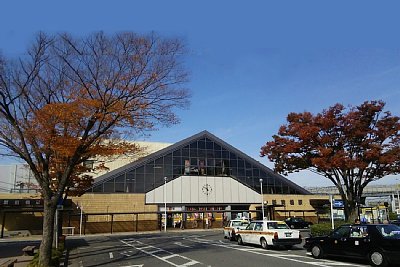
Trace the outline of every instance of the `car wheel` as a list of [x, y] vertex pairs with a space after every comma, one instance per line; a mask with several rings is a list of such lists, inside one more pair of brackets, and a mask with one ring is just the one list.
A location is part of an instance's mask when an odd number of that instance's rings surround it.
[[261, 238], [260, 243], [263, 249], [268, 249], [269, 247], [269, 246], [265, 238]]
[[311, 249], [311, 253], [314, 258], [319, 259], [323, 257], [323, 252], [322, 248], [318, 245], [313, 245]]
[[383, 267], [388, 265], [386, 258], [382, 252], [378, 250], [374, 250], [370, 252], [368, 256], [369, 261], [372, 266], [376, 266]]
[[240, 235], [238, 237], [237, 235], [237, 240], [239, 245], [244, 245], [244, 243]]

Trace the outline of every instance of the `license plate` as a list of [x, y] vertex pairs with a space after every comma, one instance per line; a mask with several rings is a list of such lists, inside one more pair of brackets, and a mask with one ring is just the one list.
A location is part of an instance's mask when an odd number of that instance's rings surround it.
[[292, 233], [285, 233], [286, 238], [287, 237], [291, 237], [292, 235]]

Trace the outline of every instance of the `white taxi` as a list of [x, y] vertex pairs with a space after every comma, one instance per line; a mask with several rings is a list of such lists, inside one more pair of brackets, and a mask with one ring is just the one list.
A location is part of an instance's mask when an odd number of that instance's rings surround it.
[[223, 228], [224, 238], [227, 238], [231, 240], [235, 240], [237, 231], [245, 229], [249, 224], [249, 220], [245, 219], [236, 219], [228, 221], [227, 225]]
[[242, 245], [246, 243], [253, 244], [259, 244], [265, 249], [266, 249], [272, 246], [285, 246], [285, 248], [290, 249], [293, 245], [300, 244], [302, 241], [301, 236], [299, 231], [297, 230], [290, 229], [286, 223], [282, 221], [262, 220], [258, 220], [256, 221], [252, 221], [244, 230], [240, 230], [236, 233], [237, 237], [238, 244]]

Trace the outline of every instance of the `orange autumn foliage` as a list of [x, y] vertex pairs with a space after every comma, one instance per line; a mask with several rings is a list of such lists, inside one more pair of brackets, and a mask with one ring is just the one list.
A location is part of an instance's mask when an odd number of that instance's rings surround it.
[[[261, 156], [267, 156], [274, 164], [275, 171], [284, 174], [295, 172], [306, 169], [323, 176], [330, 180], [338, 189], [343, 199], [347, 202], [345, 213], [354, 217], [354, 211], [355, 204], [360, 203], [363, 190], [369, 183], [388, 175], [400, 173], [400, 119], [389, 112], [383, 110], [385, 105], [382, 101], [367, 101], [358, 106], [346, 109], [342, 104], [337, 104], [315, 115], [308, 112], [298, 113], [290, 113], [287, 118], [287, 124], [280, 127], [278, 134], [273, 136], [273, 140], [266, 143], [261, 149]], [[346, 210], [350, 206], [354, 210]]]

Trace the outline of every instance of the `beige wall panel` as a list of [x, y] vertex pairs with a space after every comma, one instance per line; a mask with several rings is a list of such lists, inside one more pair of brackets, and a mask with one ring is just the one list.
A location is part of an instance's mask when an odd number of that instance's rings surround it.
[[[190, 179], [192, 177], [182, 176], [185, 178], [189, 178], [190, 181], [190, 188], [191, 198], [190, 196], [191, 202], [189, 203], [200, 203], [199, 200], [199, 183], [198, 179]], [[182, 180], [182, 177], [181, 178]]]
[[182, 184], [183, 180], [181, 179], [176, 179], [170, 182], [174, 183], [173, 184], [173, 202], [176, 203], [182, 203], [182, 192], [183, 194], [182, 188]]
[[182, 202], [185, 203], [191, 203], [191, 183], [190, 179], [181, 179], [182, 191]]
[[223, 186], [222, 190], [224, 191], [224, 195], [223, 196], [225, 201], [227, 201], [224, 203], [232, 203], [232, 193], [231, 179], [223, 179]]
[[218, 177], [218, 179], [215, 179], [215, 186], [213, 187], [213, 191], [215, 191], [215, 202], [218, 203], [224, 203], [224, 187], [223, 180], [224, 182], [224, 177]]

